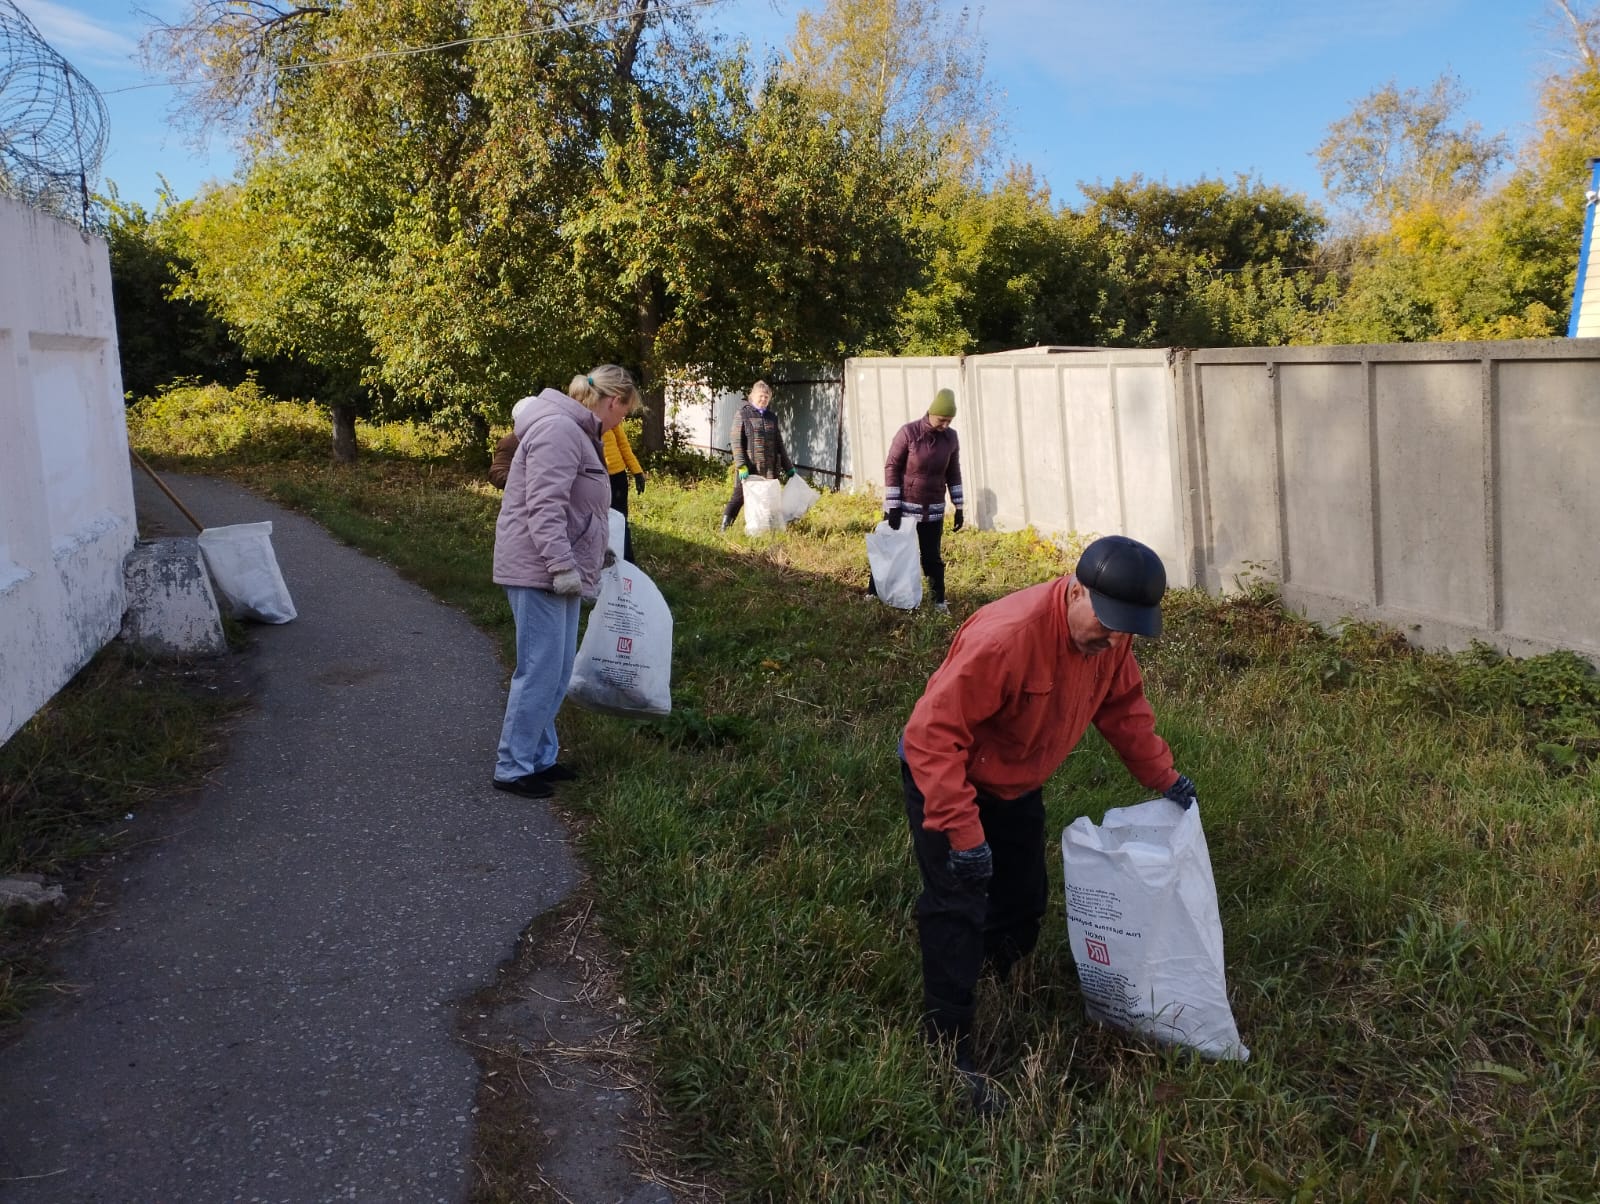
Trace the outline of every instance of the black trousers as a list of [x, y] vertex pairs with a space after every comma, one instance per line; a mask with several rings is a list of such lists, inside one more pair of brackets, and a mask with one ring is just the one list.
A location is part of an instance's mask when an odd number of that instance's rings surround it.
[[626, 522], [628, 513], [630, 478], [626, 471], [610, 474], [611, 498], [611, 509], [620, 511], [625, 519], [624, 560], [635, 564], [631, 534], [631, 523]]
[[978, 792], [978, 810], [993, 857], [994, 872], [986, 890], [961, 884], [948, 870], [949, 843], [945, 834], [924, 829], [924, 798], [904, 760], [900, 761], [906, 812], [923, 888], [916, 905], [924, 985], [924, 1023], [932, 1036], [958, 1040], [970, 1034], [978, 978], [987, 962], [1001, 978], [1035, 948], [1047, 903], [1048, 887], [1044, 857], [1044, 811], [1041, 789], [1010, 800]]
[[[916, 527], [921, 565], [924, 574], [928, 579], [933, 600], [936, 604], [945, 601], [945, 565], [941, 556], [942, 534], [944, 527], [942, 519], [938, 521], [918, 521]], [[870, 569], [868, 593], [876, 595], [876, 582], [870, 579]]]

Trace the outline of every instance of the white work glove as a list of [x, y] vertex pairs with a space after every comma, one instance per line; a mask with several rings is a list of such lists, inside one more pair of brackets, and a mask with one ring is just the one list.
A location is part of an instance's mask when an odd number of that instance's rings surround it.
[[551, 588], [554, 593], [564, 596], [571, 596], [579, 594], [582, 588], [582, 581], [579, 573], [574, 567], [554, 573]]

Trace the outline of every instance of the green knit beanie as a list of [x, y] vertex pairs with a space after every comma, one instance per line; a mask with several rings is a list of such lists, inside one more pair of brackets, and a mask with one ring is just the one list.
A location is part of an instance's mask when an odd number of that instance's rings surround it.
[[927, 412], [931, 416], [939, 416], [953, 419], [956, 414], [956, 404], [954, 391], [948, 388], [941, 388], [936, 394], [934, 399]]

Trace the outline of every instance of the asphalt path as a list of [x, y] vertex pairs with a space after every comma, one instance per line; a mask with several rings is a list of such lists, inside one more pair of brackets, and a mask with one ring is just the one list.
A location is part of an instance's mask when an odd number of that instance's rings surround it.
[[[468, 1195], [477, 1065], [456, 1035], [457, 1003], [490, 982], [530, 920], [560, 903], [580, 877], [563, 828], [545, 804], [493, 791], [489, 784], [504, 700], [503, 673], [490, 638], [383, 565], [339, 543], [314, 523], [223, 481], [165, 478], [206, 526], [271, 519], [274, 549], [300, 616], [284, 626], [257, 626], [241, 667], [252, 677], [252, 705], [232, 730], [225, 764], [198, 793], [171, 810], [127, 821], [137, 850], [115, 868], [114, 899], [65, 950], [58, 970], [74, 991], [34, 1011], [20, 1036], [0, 1051], [0, 1199], [8, 1201], [460, 1201]], [[169, 506], [154, 521], [173, 535], [193, 533]], [[141, 513], [152, 494], [141, 480]]]

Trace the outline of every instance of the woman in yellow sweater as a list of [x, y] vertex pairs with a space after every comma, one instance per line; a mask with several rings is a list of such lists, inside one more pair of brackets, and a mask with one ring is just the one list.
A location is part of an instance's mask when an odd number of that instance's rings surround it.
[[[646, 476], [632, 449], [627, 437], [620, 425], [606, 431], [603, 437], [603, 446], [607, 470], [610, 475], [611, 495], [611, 508], [620, 511], [626, 520], [628, 514], [629, 492], [629, 478], [631, 474], [638, 493], [642, 495], [645, 488]], [[624, 560], [634, 562], [630, 525], [625, 525]]]

